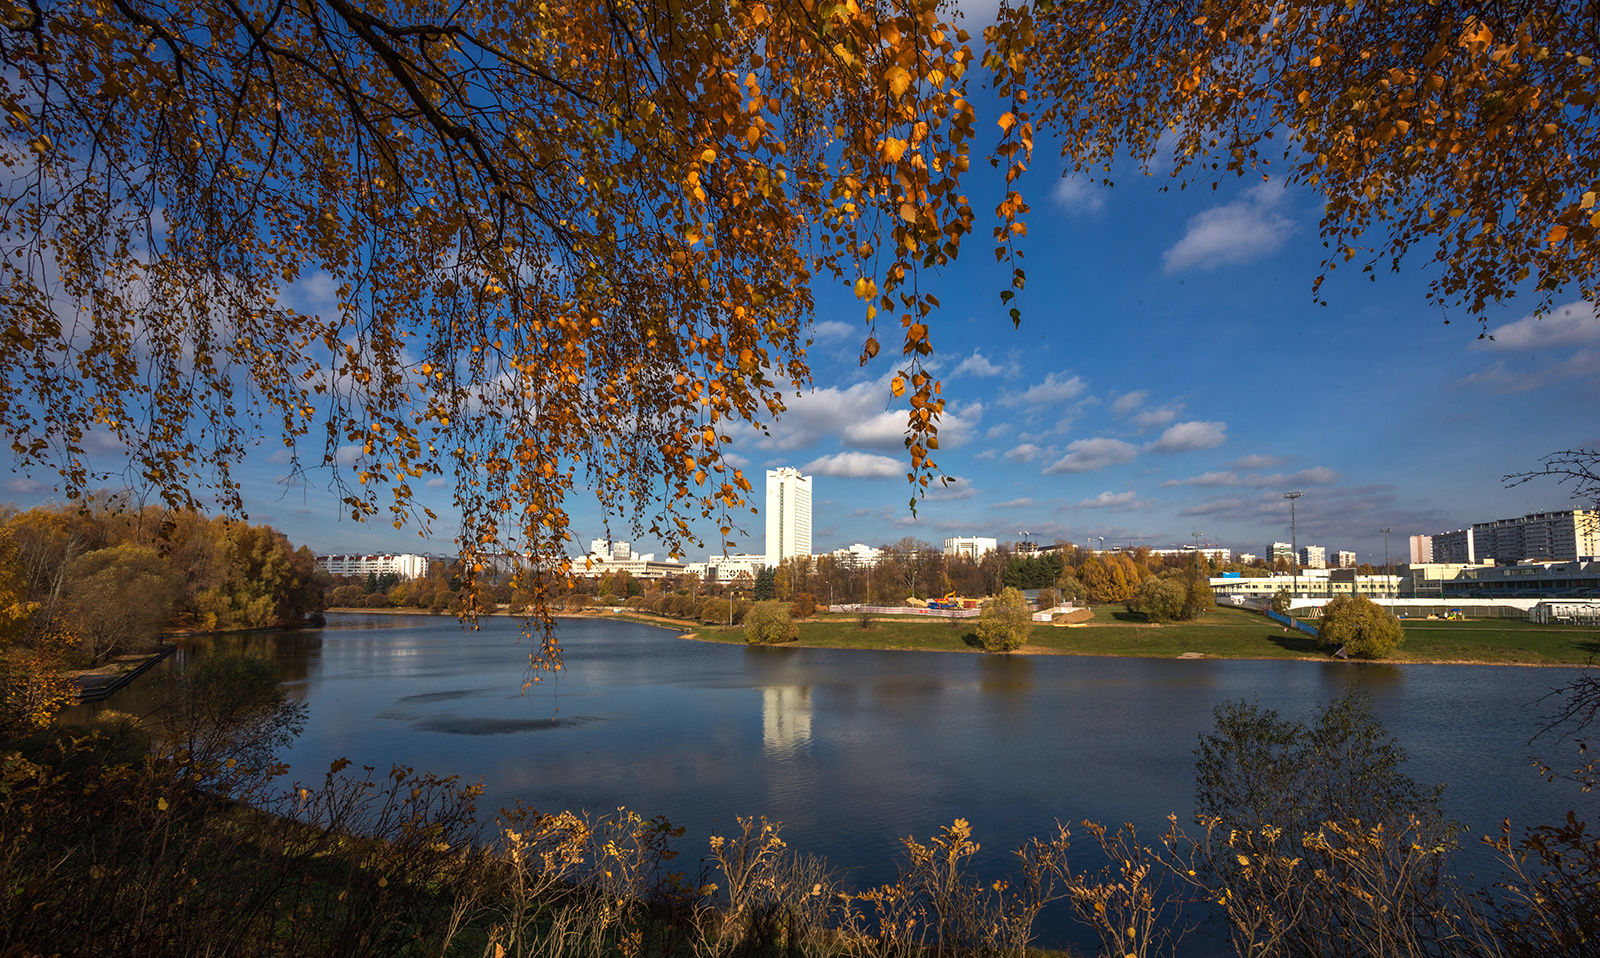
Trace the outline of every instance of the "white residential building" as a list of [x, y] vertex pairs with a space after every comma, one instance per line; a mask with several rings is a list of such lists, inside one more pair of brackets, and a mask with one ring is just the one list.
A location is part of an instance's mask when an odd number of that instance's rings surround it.
[[319, 556], [315, 559], [317, 566], [332, 575], [357, 576], [394, 574], [405, 579], [413, 579], [427, 574], [429, 560], [426, 556], [414, 554], [341, 554]]
[[881, 556], [881, 550], [860, 543], [856, 543], [846, 548], [837, 550], [829, 554], [840, 566], [853, 567], [871, 567], [877, 564]]
[[943, 540], [943, 551], [946, 556], [966, 556], [975, 560], [996, 549], [998, 545], [997, 539], [984, 537], [951, 537]]
[[776, 567], [782, 559], [811, 555], [812, 507], [812, 477], [801, 475], [797, 468], [784, 467], [766, 472], [766, 543], [765, 564]]
[[1327, 567], [1325, 547], [1309, 545], [1300, 549], [1300, 565], [1305, 568], [1312, 569], [1323, 569]]

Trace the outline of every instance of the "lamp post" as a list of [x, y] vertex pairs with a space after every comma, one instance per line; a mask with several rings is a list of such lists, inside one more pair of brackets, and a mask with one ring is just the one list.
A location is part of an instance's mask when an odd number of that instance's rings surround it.
[[1392, 598], [1390, 574], [1390, 563], [1388, 537], [1392, 530], [1390, 527], [1385, 527], [1378, 530], [1384, 535], [1385, 549], [1385, 594]]
[[1283, 494], [1283, 498], [1289, 500], [1291, 507], [1291, 563], [1294, 581], [1293, 593], [1298, 596], [1298, 580], [1299, 562], [1297, 542], [1297, 535], [1295, 517], [1295, 501], [1304, 494], [1302, 490], [1293, 490]]

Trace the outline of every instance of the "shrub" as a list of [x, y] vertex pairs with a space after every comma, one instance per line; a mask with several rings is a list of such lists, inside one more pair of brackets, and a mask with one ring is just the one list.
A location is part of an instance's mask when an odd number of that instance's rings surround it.
[[1291, 608], [1291, 602], [1292, 596], [1288, 588], [1282, 588], [1273, 595], [1271, 602], [1272, 609], [1282, 615], [1288, 615]]
[[1180, 617], [1184, 610], [1186, 591], [1182, 584], [1169, 578], [1151, 577], [1142, 582], [1134, 596], [1125, 604], [1129, 612], [1143, 615], [1148, 622], [1163, 623]]
[[1023, 647], [1032, 628], [1032, 616], [1026, 599], [1019, 590], [1007, 586], [999, 596], [988, 601], [983, 607], [976, 633], [986, 650], [992, 652], [1011, 652]]
[[797, 618], [807, 618], [815, 614], [816, 610], [815, 600], [810, 593], [803, 592], [794, 596], [791, 608], [791, 615]]
[[1318, 630], [1322, 645], [1332, 649], [1343, 647], [1348, 654], [1360, 658], [1374, 659], [1386, 657], [1404, 641], [1404, 628], [1397, 617], [1365, 596], [1342, 596], [1333, 599], [1323, 607]]
[[365, 607], [375, 609], [392, 607], [394, 604], [388, 596], [382, 593], [374, 593], [366, 596], [363, 603]]
[[770, 644], [797, 640], [799, 631], [791, 617], [786, 603], [775, 601], [763, 601], [755, 604], [744, 616], [744, 631], [746, 642], [750, 644]]

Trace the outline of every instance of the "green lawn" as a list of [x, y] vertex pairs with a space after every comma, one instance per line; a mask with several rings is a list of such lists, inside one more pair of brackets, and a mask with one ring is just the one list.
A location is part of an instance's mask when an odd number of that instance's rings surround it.
[[[1152, 625], [1116, 606], [1101, 606], [1088, 624], [1070, 628], [1036, 625], [1025, 651], [1044, 654], [1174, 657], [1193, 652], [1216, 658], [1326, 659], [1329, 655], [1307, 634], [1284, 631], [1283, 627], [1255, 613], [1216, 607], [1197, 622]], [[1555, 664], [1583, 664], [1600, 654], [1600, 629], [1589, 627], [1543, 626], [1517, 621], [1489, 620], [1459, 622], [1408, 621], [1405, 643], [1390, 661]], [[801, 623], [799, 645], [813, 647], [969, 652], [982, 650], [973, 633], [977, 620], [932, 620], [910, 617], [873, 619], [871, 630], [861, 628], [858, 616], [823, 614]], [[740, 628], [699, 627], [696, 637], [709, 641], [743, 643]]]

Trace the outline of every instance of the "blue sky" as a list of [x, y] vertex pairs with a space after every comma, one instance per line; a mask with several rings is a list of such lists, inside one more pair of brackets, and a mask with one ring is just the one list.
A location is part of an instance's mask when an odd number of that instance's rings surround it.
[[[968, 535], [1100, 543], [1168, 547], [1194, 539], [1253, 552], [1290, 535], [1286, 490], [1298, 488], [1298, 541], [1382, 559], [1386, 526], [1391, 554], [1404, 558], [1407, 536], [1572, 504], [1566, 490], [1546, 480], [1507, 489], [1502, 476], [1535, 468], [1540, 455], [1600, 443], [1600, 323], [1591, 307], [1566, 297], [1541, 321], [1527, 317], [1532, 299], [1515, 298], [1485, 317], [1494, 340], [1480, 340], [1475, 316], [1428, 306], [1425, 254], [1371, 280], [1349, 267], [1330, 274], [1317, 305], [1310, 289], [1320, 264], [1317, 196], [1255, 179], [1182, 190], [1168, 177], [1118, 169], [1114, 189], [1059, 175], [1062, 162], [1043, 144], [1023, 185], [1031, 201], [1022, 325], [1015, 330], [997, 296], [1010, 274], [988, 253], [984, 221], [956, 264], [922, 283], [944, 303], [932, 322], [933, 365], [948, 402], [937, 461], [955, 484], [929, 494], [912, 517], [901, 440], [904, 417], [889, 397], [892, 347], [865, 369], [856, 364], [865, 327], [860, 304], [846, 287], [818, 284], [811, 384], [767, 435], [737, 434], [732, 455], [758, 478], [764, 469], [789, 464], [814, 476], [814, 549]], [[427, 534], [341, 518], [334, 493], [320, 485], [286, 487], [267, 443], [241, 469], [248, 512], [316, 551], [453, 551], [449, 488], [427, 490], [441, 518]], [[46, 476], [12, 476], [4, 493], [23, 508], [51, 497]], [[603, 534], [602, 516], [588, 499], [570, 501], [576, 541]], [[976, 178], [970, 186], [975, 210], [993, 209], [1000, 184]], [[751, 515], [740, 550], [763, 550], [762, 521]]]

